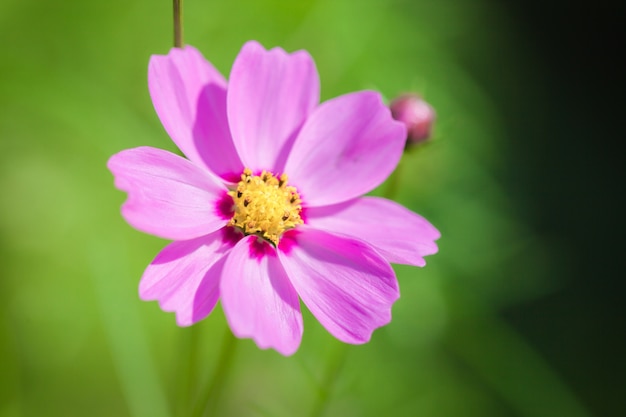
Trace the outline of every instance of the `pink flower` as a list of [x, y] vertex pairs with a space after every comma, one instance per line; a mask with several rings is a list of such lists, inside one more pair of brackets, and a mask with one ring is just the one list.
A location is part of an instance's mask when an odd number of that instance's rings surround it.
[[116, 187], [129, 193], [121, 212], [126, 221], [138, 230], [175, 241], [164, 248], [143, 273], [138, 291], [142, 300], [157, 300], [163, 310], [175, 312], [178, 325], [189, 326], [211, 313], [219, 298], [232, 331], [237, 337], [252, 338], [260, 348], [273, 348], [285, 355], [293, 354], [300, 344], [303, 328], [299, 298], [328, 331], [343, 342], [356, 344], [368, 342], [373, 330], [390, 322], [392, 305], [399, 296], [397, 280], [389, 262], [424, 266], [423, 256], [436, 253], [439, 232], [423, 218], [386, 199], [361, 196], [381, 183], [393, 171], [402, 153], [406, 134], [404, 124], [394, 121], [377, 93], [366, 91], [349, 94], [319, 104], [319, 80], [314, 62], [305, 50], [289, 54], [278, 47], [267, 52], [258, 42], [247, 42], [235, 60], [228, 85], [223, 76], [194, 48], [172, 49], [168, 55], [151, 57], [148, 74], [149, 89], [156, 111], [169, 135], [188, 159], [160, 149], [141, 147], [122, 151], [111, 157], [107, 165], [114, 175]]

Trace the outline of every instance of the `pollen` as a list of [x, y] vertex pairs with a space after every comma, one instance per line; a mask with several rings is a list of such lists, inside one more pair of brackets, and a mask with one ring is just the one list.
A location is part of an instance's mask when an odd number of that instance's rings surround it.
[[287, 174], [282, 174], [279, 178], [270, 172], [264, 171], [259, 175], [253, 175], [250, 169], [246, 168], [243, 172], [236, 188], [228, 193], [234, 200], [234, 214], [228, 224], [239, 229], [246, 235], [256, 235], [270, 242], [276, 247], [282, 234], [286, 231], [304, 223], [301, 216], [302, 207], [300, 197], [295, 187], [287, 185]]

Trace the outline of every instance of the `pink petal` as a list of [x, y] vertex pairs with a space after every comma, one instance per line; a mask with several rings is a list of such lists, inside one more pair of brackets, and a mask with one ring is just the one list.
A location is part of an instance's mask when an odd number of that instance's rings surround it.
[[392, 305], [399, 295], [396, 277], [388, 262], [369, 246], [361, 241], [345, 237], [336, 236], [324, 231], [301, 227], [297, 232], [293, 231], [283, 235], [278, 252], [280, 260], [294, 287], [302, 300], [312, 313], [328, 331], [338, 339], [347, 343], [359, 344], [367, 342], [375, 329], [390, 322]]
[[265, 243], [259, 243], [257, 236], [249, 236], [239, 241], [226, 259], [223, 276], [220, 286], [223, 309], [233, 333], [240, 338], [252, 338], [261, 349], [273, 348], [284, 355], [291, 355], [298, 349], [301, 340], [303, 329], [298, 297], [277, 258], [275, 249]]
[[306, 51], [300, 51], [290, 54], [279, 48], [266, 51], [259, 43], [252, 41], [245, 44], [235, 61], [231, 73], [227, 99], [228, 117], [234, 143], [245, 165], [254, 170], [267, 169], [277, 173], [281, 171], [290, 148], [297, 132], [306, 118], [319, 101], [319, 80], [314, 61]]
[[183, 326], [188, 326], [206, 317], [213, 309], [219, 297], [219, 284], [224, 256], [233, 244], [223, 229], [206, 236], [191, 240], [174, 242], [165, 247], [147, 268], [142, 277], [139, 287], [139, 293], [142, 300], [158, 300], [160, 306], [164, 311], [175, 312], [178, 325]]
[[220, 210], [227, 188], [222, 184], [217, 182], [216, 178], [184, 158], [163, 150], [147, 147], [140, 147], [122, 151], [112, 156], [107, 165], [115, 177], [115, 185], [118, 189], [128, 192], [128, 198], [122, 207], [122, 215], [130, 225], [141, 231], [170, 240], [185, 240], [208, 234], [224, 226], [226, 222]]
[[187, 158], [199, 165], [207, 167], [215, 173], [227, 179], [232, 179], [233, 174], [240, 174], [243, 168], [231, 138], [226, 112], [226, 80], [194, 47], [186, 46], [182, 49], [172, 48], [168, 55], [153, 55], [150, 60], [148, 74], [148, 81], [150, 93], [155, 109], [166, 131]]
[[389, 262], [422, 266], [426, 265], [423, 256], [435, 254], [438, 248], [435, 242], [440, 236], [439, 231], [432, 226], [427, 220], [396, 203], [386, 199], [374, 197], [364, 197], [331, 206], [319, 207], [307, 209], [307, 224], [315, 228], [343, 234], [357, 238], [366, 242], [373, 247]]
[[344, 95], [328, 101], [319, 106], [308, 119], [295, 142], [285, 168], [285, 172], [289, 177], [289, 183], [296, 186], [307, 206], [316, 206], [327, 205], [350, 200], [371, 190], [383, 182], [393, 170], [401, 157], [407, 132], [403, 124], [392, 119], [389, 109], [384, 105], [378, 93], [365, 91]]

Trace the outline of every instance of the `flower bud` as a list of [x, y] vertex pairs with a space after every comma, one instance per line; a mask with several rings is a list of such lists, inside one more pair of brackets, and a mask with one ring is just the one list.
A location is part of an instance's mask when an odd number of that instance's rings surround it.
[[393, 118], [404, 123], [407, 129], [407, 136], [406, 147], [424, 142], [430, 138], [432, 126], [436, 116], [434, 109], [417, 94], [402, 94], [391, 102], [390, 107]]

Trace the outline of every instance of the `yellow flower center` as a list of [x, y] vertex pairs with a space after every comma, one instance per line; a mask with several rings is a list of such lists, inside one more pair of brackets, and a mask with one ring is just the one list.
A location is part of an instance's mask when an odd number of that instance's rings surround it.
[[259, 175], [253, 175], [250, 169], [246, 168], [241, 176], [241, 181], [238, 182], [236, 189], [227, 193], [234, 199], [234, 214], [228, 224], [238, 228], [246, 235], [256, 235], [265, 239], [276, 246], [282, 234], [286, 231], [294, 228], [298, 225], [303, 224], [300, 214], [302, 210], [300, 197], [295, 187], [287, 185], [287, 175], [283, 174], [278, 178], [271, 173], [264, 171]]

